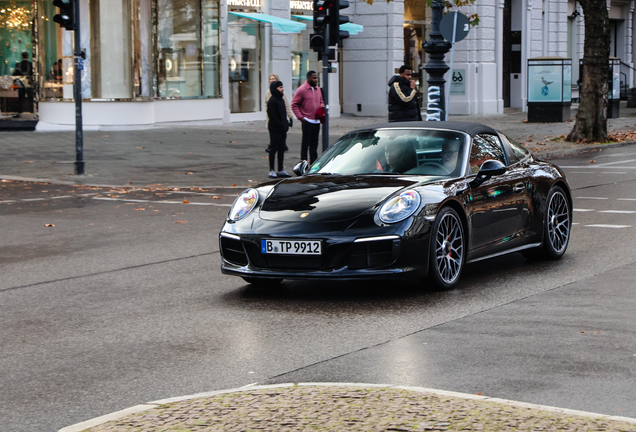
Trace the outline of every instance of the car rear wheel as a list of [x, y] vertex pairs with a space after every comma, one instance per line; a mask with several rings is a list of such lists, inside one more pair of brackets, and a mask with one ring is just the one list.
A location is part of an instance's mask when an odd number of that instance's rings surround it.
[[257, 286], [267, 287], [271, 286], [275, 286], [281, 283], [283, 279], [272, 279], [253, 277], [242, 277], [243, 280], [248, 283]]
[[562, 257], [566, 250], [569, 242], [571, 226], [571, 211], [568, 199], [565, 193], [561, 187], [555, 185], [549, 193], [544, 217], [543, 238], [543, 245], [539, 248], [533, 249], [522, 252], [524, 256], [529, 259], [535, 259], [539, 258], [548, 259], [558, 259]]
[[456, 211], [450, 207], [444, 207], [439, 213], [433, 226], [432, 236], [430, 246], [429, 277], [438, 288], [444, 290], [453, 288], [457, 283], [464, 267], [466, 248], [464, 230], [460, 219]]

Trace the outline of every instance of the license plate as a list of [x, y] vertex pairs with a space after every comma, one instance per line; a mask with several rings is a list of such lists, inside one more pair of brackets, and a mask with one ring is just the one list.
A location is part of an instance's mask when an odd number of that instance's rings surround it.
[[321, 241], [317, 240], [298, 240], [276, 239], [277, 240], [269, 239], [261, 239], [261, 252], [264, 254], [282, 254], [305, 255], [321, 255]]

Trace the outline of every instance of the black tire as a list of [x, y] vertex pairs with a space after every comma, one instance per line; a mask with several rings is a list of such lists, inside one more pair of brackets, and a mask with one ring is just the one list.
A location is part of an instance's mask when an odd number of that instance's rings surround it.
[[444, 207], [438, 214], [433, 225], [430, 242], [429, 253], [429, 278], [438, 289], [443, 290], [453, 289], [457, 284], [464, 267], [467, 248], [465, 239], [464, 228], [460, 218], [456, 211], [450, 207]]
[[242, 277], [243, 280], [248, 283], [256, 286], [265, 287], [275, 286], [281, 283], [283, 279], [272, 279], [253, 277]]
[[541, 247], [523, 251], [522, 255], [528, 259], [544, 259], [553, 260], [560, 259], [565, 252], [569, 243], [572, 220], [572, 211], [567, 196], [561, 187], [556, 186], [551, 189], [547, 199], [546, 208], [543, 217], [543, 243]]

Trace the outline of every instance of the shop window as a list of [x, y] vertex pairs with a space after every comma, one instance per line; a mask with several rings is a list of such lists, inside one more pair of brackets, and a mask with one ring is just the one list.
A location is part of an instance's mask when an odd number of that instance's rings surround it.
[[322, 71], [322, 66], [316, 54], [309, 46], [309, 36], [314, 31], [310, 23], [307, 29], [298, 34], [294, 34], [290, 35], [291, 44], [292, 70], [292, 94], [306, 81], [306, 75], [309, 70], [313, 70], [318, 72]]
[[157, 96], [164, 98], [186, 98], [206, 96], [218, 96], [220, 92], [219, 81], [219, 10], [217, 1], [207, 0], [157, 0]]
[[0, 112], [5, 113], [33, 113], [33, 93], [34, 83], [33, 79], [32, 40], [32, 6], [30, 1], [13, 1], [0, 0]]
[[230, 108], [231, 113], [239, 113], [256, 112], [261, 110], [261, 76], [260, 72], [261, 56], [261, 34], [262, 26], [256, 21], [229, 15], [228, 32], [228, 65]]

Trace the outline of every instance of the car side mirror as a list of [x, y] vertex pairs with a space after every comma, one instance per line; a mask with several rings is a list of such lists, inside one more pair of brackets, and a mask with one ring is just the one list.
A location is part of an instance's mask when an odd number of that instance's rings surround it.
[[486, 160], [481, 166], [479, 170], [475, 179], [471, 182], [471, 186], [477, 186], [494, 175], [499, 175], [504, 174], [507, 170], [506, 166], [502, 162], [498, 160]]
[[478, 173], [478, 177], [484, 177], [488, 178], [494, 175], [500, 175], [505, 173], [507, 169], [505, 165], [501, 161], [497, 160], [486, 160], [481, 166]]
[[309, 168], [309, 163], [305, 160], [303, 160], [296, 164], [293, 168], [293, 172], [298, 176], [304, 176], [307, 172]]

